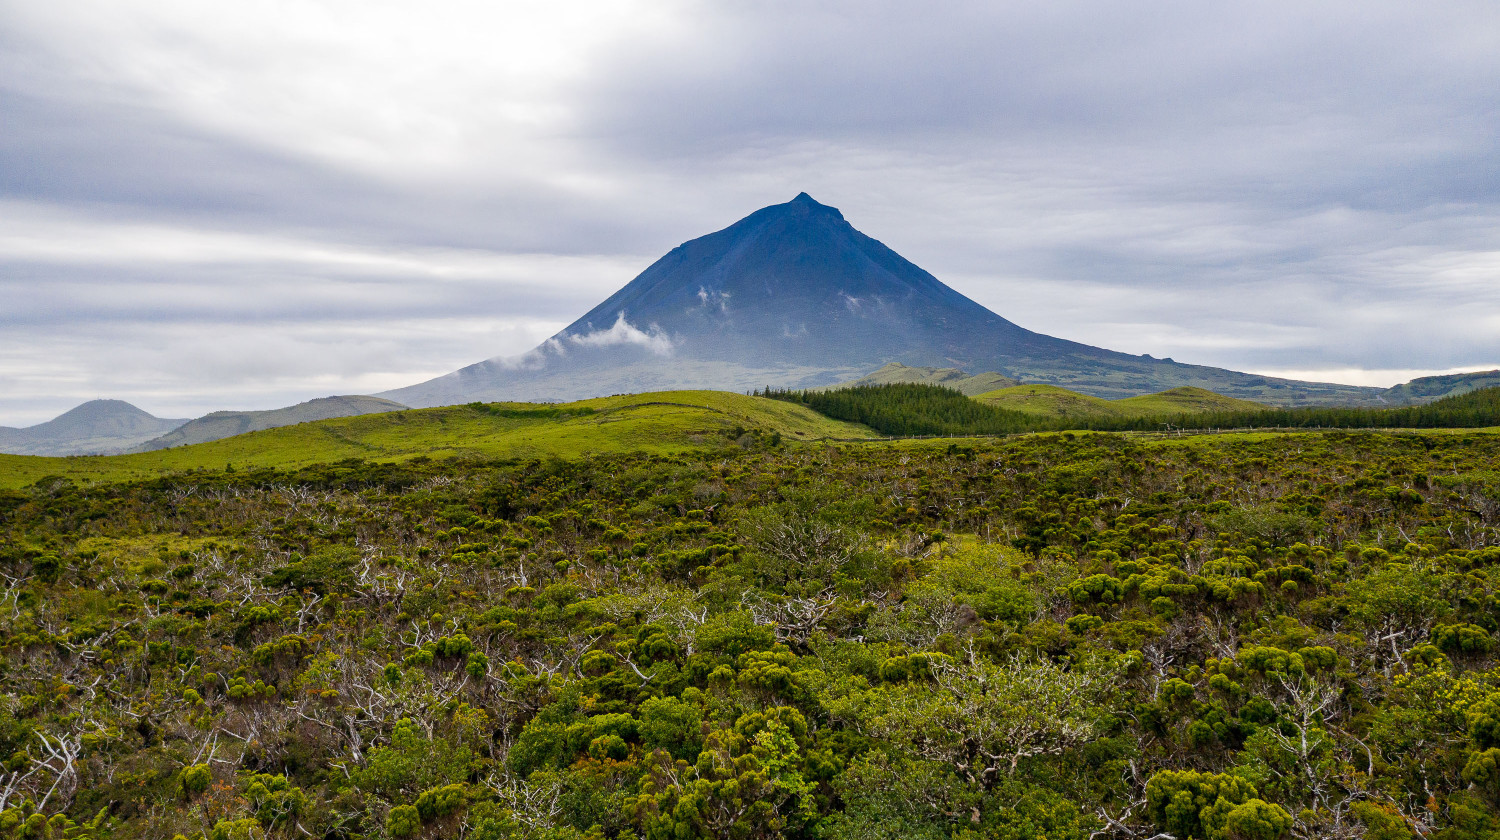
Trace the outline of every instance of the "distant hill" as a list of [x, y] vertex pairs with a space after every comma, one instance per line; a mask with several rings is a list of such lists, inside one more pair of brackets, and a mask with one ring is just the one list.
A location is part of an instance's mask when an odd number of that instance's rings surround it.
[[1435, 429], [1488, 428], [1500, 430], [1500, 386], [1468, 391], [1421, 404], [1378, 408], [1366, 407], [1330, 407], [1310, 406], [1291, 408], [1266, 406], [1251, 410], [1210, 408], [1165, 415], [1157, 414], [1131, 418], [1092, 418], [1084, 421], [1090, 429], [1116, 431], [1156, 431], [1163, 421], [1179, 429]]
[[20, 428], [0, 427], [0, 452], [26, 455], [59, 456], [120, 452], [169, 432], [187, 422], [187, 420], [158, 418], [127, 402], [113, 399], [100, 399], [86, 402], [51, 420], [34, 426]]
[[904, 383], [942, 385], [972, 396], [999, 389], [1020, 385], [1019, 381], [997, 373], [989, 372], [970, 375], [956, 368], [913, 367], [898, 363], [890, 363], [862, 378], [824, 387], [830, 389], [869, 385], [895, 384]]
[[818, 387], [857, 378], [887, 364], [995, 372], [1012, 380], [1053, 384], [1103, 398], [1121, 398], [1188, 386], [1279, 405], [1378, 405], [1381, 389], [1281, 379], [1112, 351], [1027, 330], [976, 303], [878, 241], [856, 230], [838, 210], [802, 194], [789, 202], [762, 208], [728, 227], [679, 245], [561, 332], [521, 357], [485, 360], [436, 379], [380, 394], [413, 406], [435, 406], [481, 400], [567, 400], [606, 394], [684, 388], [736, 390]]
[[1420, 404], [1485, 388], [1500, 386], [1500, 370], [1422, 377], [1386, 390], [1382, 395], [1383, 400], [1392, 405]]
[[1215, 412], [1254, 411], [1265, 409], [1263, 404], [1224, 396], [1204, 389], [1184, 387], [1158, 393], [1115, 400], [1105, 400], [1055, 386], [1026, 384], [987, 392], [974, 397], [981, 402], [1034, 416], [1073, 419], [1102, 418], [1127, 418]]
[[321, 398], [280, 409], [256, 411], [218, 411], [182, 424], [168, 433], [142, 443], [130, 451], [143, 452], [213, 441], [251, 432], [314, 421], [403, 410], [408, 406], [373, 396], [353, 395]]

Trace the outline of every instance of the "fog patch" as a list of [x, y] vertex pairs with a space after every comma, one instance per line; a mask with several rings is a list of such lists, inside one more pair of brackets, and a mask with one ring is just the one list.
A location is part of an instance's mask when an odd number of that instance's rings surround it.
[[629, 323], [624, 312], [620, 312], [613, 326], [606, 330], [597, 330], [579, 335], [567, 334], [564, 338], [567, 343], [583, 347], [638, 346], [649, 350], [658, 355], [665, 356], [672, 355], [673, 343], [670, 337], [653, 324], [647, 330], [643, 330]]
[[732, 294], [723, 290], [710, 291], [701, 285], [696, 295], [700, 302], [700, 308], [711, 309], [717, 308], [721, 314], [728, 314], [727, 304]]

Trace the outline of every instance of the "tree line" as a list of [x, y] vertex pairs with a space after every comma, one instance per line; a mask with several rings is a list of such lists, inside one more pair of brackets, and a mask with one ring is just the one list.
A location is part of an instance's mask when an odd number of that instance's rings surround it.
[[1006, 434], [1037, 430], [1037, 419], [1023, 413], [999, 408], [979, 402], [952, 388], [923, 384], [900, 383], [896, 384], [865, 385], [829, 390], [780, 390], [767, 387], [753, 395], [801, 404], [833, 419], [859, 423], [891, 436]]

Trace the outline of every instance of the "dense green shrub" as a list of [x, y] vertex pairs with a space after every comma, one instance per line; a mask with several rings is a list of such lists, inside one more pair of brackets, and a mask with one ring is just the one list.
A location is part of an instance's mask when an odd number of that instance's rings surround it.
[[0, 499], [0, 787], [15, 785], [0, 814], [0, 837], [424, 837], [540, 838], [755, 837], [1075, 838], [1164, 834], [1210, 840], [1332, 836], [1478, 838], [1500, 833], [1500, 599], [1493, 580], [1500, 563], [1500, 440], [1488, 434], [1319, 434], [1150, 441], [1108, 434], [927, 442], [761, 445], [564, 460], [344, 462], [296, 471], [193, 472], [125, 484], [48, 482]]

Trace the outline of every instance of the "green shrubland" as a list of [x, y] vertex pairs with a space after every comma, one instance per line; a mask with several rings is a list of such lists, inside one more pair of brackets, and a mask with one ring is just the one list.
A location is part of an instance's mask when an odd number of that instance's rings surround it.
[[[705, 425], [717, 439], [679, 450], [544, 457], [409, 457], [206, 469], [84, 482], [57, 475], [0, 491], [0, 838], [965, 838], [1434, 838], [1466, 840], [1500, 835], [1500, 438], [1487, 433], [1218, 436], [1151, 441], [1110, 434], [1056, 434], [962, 441], [817, 444]], [[428, 416], [476, 430], [546, 409], [478, 406]], [[536, 422], [598, 420], [575, 408]]]

